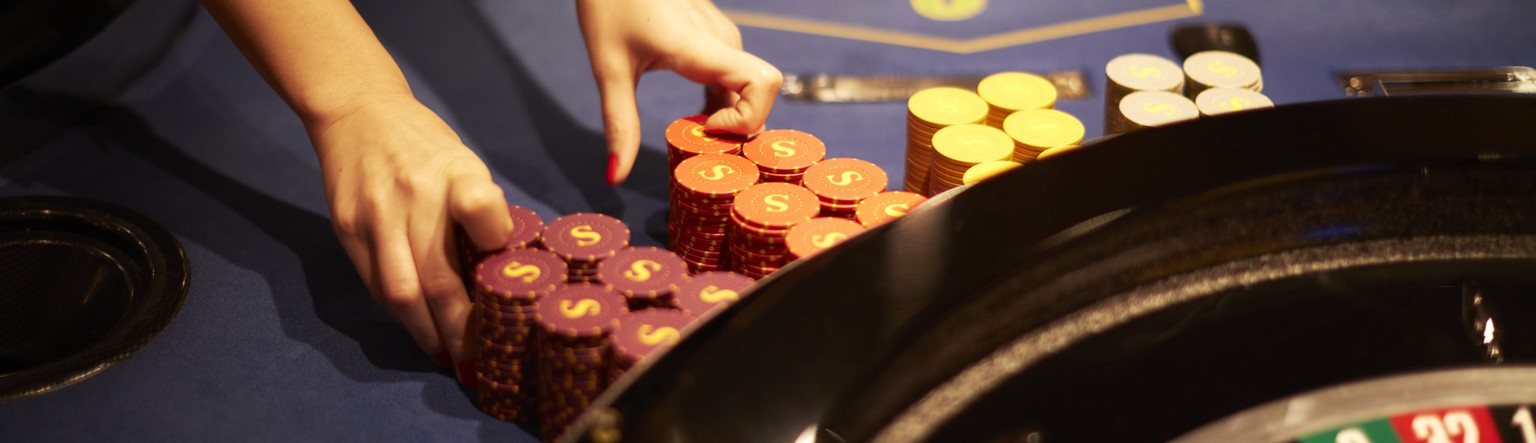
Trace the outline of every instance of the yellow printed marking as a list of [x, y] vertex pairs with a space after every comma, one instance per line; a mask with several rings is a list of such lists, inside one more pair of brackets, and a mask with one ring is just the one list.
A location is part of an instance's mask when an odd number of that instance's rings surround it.
[[650, 346], [655, 346], [664, 343], [668, 345], [674, 344], [681, 338], [681, 334], [675, 328], [668, 326], [657, 328], [649, 324], [644, 324], [639, 327], [637, 333], [638, 339], [644, 344]]
[[568, 318], [579, 318], [598, 315], [601, 313], [601, 305], [598, 301], [591, 299], [583, 299], [574, 302], [571, 300], [562, 300], [559, 305], [559, 310], [561, 314]]
[[700, 299], [708, 303], [719, 303], [725, 301], [737, 301], [740, 295], [735, 291], [728, 289], [724, 289], [714, 285], [709, 285], [702, 289], [699, 295]]
[[739, 25], [839, 38], [965, 54], [991, 50], [1127, 27], [1197, 16], [1204, 12], [1201, 0], [1189, 0], [1184, 3], [1083, 19], [969, 39], [956, 39], [830, 22], [739, 10], [723, 10], [726, 14]]
[[569, 230], [568, 233], [571, 237], [575, 238], [578, 246], [589, 246], [594, 245], [601, 241], [602, 237], [600, 233], [594, 231], [591, 225], [579, 225]]

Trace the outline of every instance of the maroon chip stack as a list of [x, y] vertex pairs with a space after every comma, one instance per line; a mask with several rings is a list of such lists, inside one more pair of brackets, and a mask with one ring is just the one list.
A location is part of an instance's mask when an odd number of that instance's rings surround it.
[[612, 341], [613, 359], [608, 376], [610, 383], [619, 379], [624, 373], [645, 361], [660, 355], [663, 351], [678, 342], [689, 324], [696, 318], [691, 315], [677, 310], [648, 310], [622, 318], [614, 332]]
[[733, 202], [731, 216], [733, 223], [727, 244], [731, 254], [731, 270], [759, 280], [791, 261], [784, 242], [787, 231], [794, 224], [808, 220], [821, 212], [816, 196], [805, 188], [787, 183], [761, 183], [741, 192]]
[[545, 228], [542, 235], [542, 241], [546, 249], [556, 254], [567, 261], [569, 270], [568, 281], [575, 283], [598, 283], [597, 269], [599, 262], [611, 256], [629, 245], [630, 237], [630, 229], [620, 220], [606, 215], [594, 213], [577, 213], [560, 217], [549, 223]]
[[665, 132], [668, 149], [669, 167], [675, 169], [682, 161], [697, 155], [708, 154], [739, 154], [746, 137], [740, 135], [725, 133], [712, 133], [704, 131], [708, 115], [693, 115], [676, 120], [670, 124]]
[[553, 253], [532, 249], [505, 249], [482, 260], [476, 267], [474, 292], [479, 318], [478, 334], [482, 350], [476, 362], [478, 406], [486, 413], [500, 420], [531, 424], [536, 404], [531, 383], [535, 380], [535, 311], [538, 300], [561, 285], [567, 272], [565, 262]]
[[636, 311], [653, 308], [671, 308], [673, 304], [673, 294], [679, 283], [686, 279], [689, 272], [687, 263], [679, 256], [669, 251], [654, 247], [635, 247], [626, 249], [605, 260], [599, 265], [598, 274], [606, 286], [624, 296], [631, 311]]
[[684, 259], [692, 272], [725, 269], [728, 265], [725, 251], [730, 222], [731, 205], [737, 194], [758, 182], [759, 172], [753, 163], [739, 155], [703, 154], [683, 160], [673, 171], [673, 176], [669, 218], [669, 248]]
[[461, 228], [457, 230], [460, 263], [465, 282], [466, 288], [474, 288], [474, 276], [476, 267], [482, 259], [501, 250], [538, 247], [540, 234], [544, 227], [542, 220], [533, 210], [517, 205], [509, 205], [509, 213], [512, 223], [507, 243], [500, 249], [481, 251]]
[[806, 170], [824, 158], [826, 153], [825, 144], [818, 138], [808, 133], [786, 129], [764, 131], [742, 146], [742, 155], [757, 165], [762, 176], [761, 181], [800, 184]]
[[716, 271], [697, 274], [690, 277], [680, 284], [674, 294], [675, 303], [679, 309], [696, 317], [703, 317], [714, 310], [739, 301], [743, 292], [755, 282], [752, 278], [737, 273]]
[[567, 431], [574, 421], [608, 385], [608, 357], [610, 350], [610, 336], [620, 317], [627, 315], [626, 302], [622, 296], [599, 285], [575, 282], [556, 289], [540, 301], [536, 314], [543, 338], [538, 360], [540, 431], [543, 441], [554, 441]]
[[803, 186], [816, 195], [822, 207], [821, 215], [826, 216], [855, 220], [857, 206], [859, 202], [885, 191], [888, 184], [888, 175], [875, 164], [863, 160], [850, 158], [838, 158], [821, 161], [806, 171]]

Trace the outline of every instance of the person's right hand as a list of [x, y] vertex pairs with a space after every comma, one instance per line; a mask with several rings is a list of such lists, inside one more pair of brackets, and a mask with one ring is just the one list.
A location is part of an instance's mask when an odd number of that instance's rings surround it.
[[476, 247], [493, 250], [505, 244], [512, 224], [503, 193], [480, 158], [465, 146], [445, 122], [411, 96], [382, 98], [344, 110], [328, 121], [307, 122], [319, 158], [336, 234], [376, 302], [404, 326], [420, 347], [443, 364], [451, 358], [461, 383], [473, 381], [474, 348], [469, 320], [473, 305], [456, 270], [455, 225], [462, 225]]

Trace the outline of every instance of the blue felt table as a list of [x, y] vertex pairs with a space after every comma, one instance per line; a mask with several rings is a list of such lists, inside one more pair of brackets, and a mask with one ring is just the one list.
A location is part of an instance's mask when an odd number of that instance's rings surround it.
[[[67, 389], [0, 405], [0, 441], [535, 441], [529, 433], [481, 414], [464, 391], [374, 305], [332, 234], [316, 161], [298, 119], [258, 77], [210, 18], [199, 10], [170, 51], [113, 103], [42, 148], [0, 167], [0, 196], [48, 194], [87, 197], [121, 205], [155, 219], [179, 238], [191, 261], [192, 285], [182, 312], [158, 339], [129, 359]], [[598, 99], [570, 1], [487, 1], [400, 2], [361, 0], [355, 3], [402, 66], [419, 98], [442, 115], [487, 162], [512, 201], [550, 217], [591, 210], [619, 216], [636, 229], [636, 244], [657, 245], [664, 239], [667, 177], [662, 129], [672, 120], [699, 110], [702, 90], [667, 72], [646, 76], [638, 91], [645, 139], [634, 175], [622, 188], [603, 185], [606, 164]], [[1085, 70], [1096, 97], [1056, 106], [1081, 118], [1094, 138], [1102, 125], [1103, 64], [1116, 55], [1137, 51], [1172, 56], [1166, 36], [1174, 24], [1199, 21], [1242, 22], [1258, 37], [1263, 58], [1266, 93], [1279, 104], [1343, 98], [1331, 75], [1349, 68], [1526, 65], [1536, 63], [1536, 3], [1518, 0], [1470, 2], [1367, 0], [1349, 2], [1214, 0], [1197, 15], [1067, 35], [966, 54], [769, 28], [742, 27], [747, 48], [787, 72], [912, 73]], [[908, 1], [718, 1], [734, 13], [775, 16], [774, 23], [829, 22], [956, 41], [1085, 20], [1179, 4], [1152, 1], [992, 2], [976, 18], [939, 22], [919, 16]], [[831, 105], [779, 101], [768, 124], [817, 134], [829, 144], [830, 156], [866, 158], [887, 169], [899, 184], [905, 139], [903, 103]]]

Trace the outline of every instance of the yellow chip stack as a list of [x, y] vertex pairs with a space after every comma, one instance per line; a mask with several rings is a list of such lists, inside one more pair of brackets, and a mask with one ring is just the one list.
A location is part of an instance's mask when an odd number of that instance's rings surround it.
[[[927, 89], [917, 92], [908, 101], [909, 112], [907, 121], [908, 137], [904, 190], [924, 194], [929, 190], [929, 172], [934, 163], [934, 137], [942, 129], [955, 125], [978, 124], [984, 121], [988, 113], [988, 104], [974, 92], [952, 87], [941, 87]], [[955, 182], [959, 184], [958, 173]]]
[[929, 177], [928, 196], [935, 195], [964, 184], [964, 177], [967, 171], [978, 164], [996, 161], [1004, 161], [1012, 158], [1014, 148], [1012, 139], [1000, 129], [978, 124], [966, 124], [946, 127], [936, 132], [933, 138], [934, 155]]
[[1049, 109], [1054, 106], [1058, 95], [1056, 87], [1048, 80], [1040, 76], [1022, 72], [1001, 72], [985, 77], [978, 85], [977, 89], [980, 97], [988, 104], [987, 125], [1001, 129], [1005, 118], [1015, 112], [1033, 109]]
[[1011, 161], [994, 161], [977, 164], [965, 172], [963, 179], [963, 183], [967, 185], [975, 183], [992, 177], [1003, 172], [1014, 169], [1022, 165], [1019, 163]]
[[1105, 136], [1120, 133], [1116, 129], [1130, 127], [1118, 111], [1120, 102], [1124, 97], [1132, 93], [1142, 91], [1156, 91], [1182, 93], [1185, 87], [1184, 82], [1185, 75], [1181, 67], [1172, 61], [1156, 55], [1137, 53], [1116, 56], [1106, 64], [1106, 76], [1104, 130]]
[[1052, 109], [1037, 109], [1016, 112], [1008, 116], [1004, 122], [1002, 128], [1012, 141], [1013, 147], [1012, 160], [1019, 163], [1027, 163], [1036, 159], [1041, 153], [1051, 149], [1075, 146], [1081, 143], [1085, 134], [1085, 127], [1078, 119], [1067, 113]]

